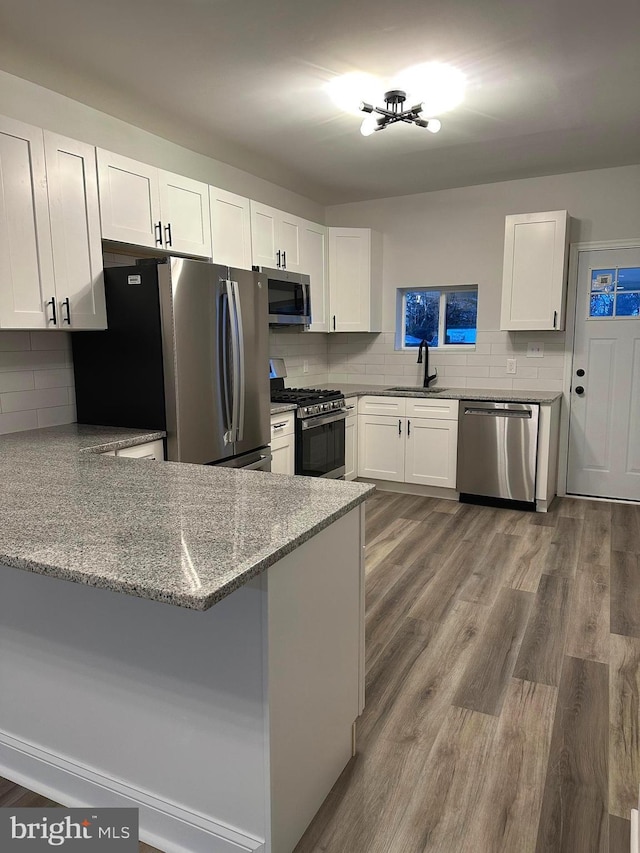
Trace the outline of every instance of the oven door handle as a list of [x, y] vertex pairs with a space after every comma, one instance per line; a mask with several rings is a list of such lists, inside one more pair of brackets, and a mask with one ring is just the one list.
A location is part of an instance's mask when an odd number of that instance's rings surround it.
[[301, 429], [304, 430], [312, 429], [314, 427], [346, 419], [347, 415], [347, 409], [341, 409], [322, 415], [315, 416], [301, 420]]

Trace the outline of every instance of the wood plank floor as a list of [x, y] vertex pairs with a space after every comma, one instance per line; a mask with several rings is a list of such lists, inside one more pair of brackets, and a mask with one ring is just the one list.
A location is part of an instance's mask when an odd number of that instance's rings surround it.
[[[534, 514], [379, 492], [367, 503], [367, 706], [358, 723], [358, 752], [336, 783], [294, 853], [600, 853], [629, 853], [629, 810], [637, 803], [640, 763], [640, 507], [557, 498], [548, 514]], [[0, 779], [0, 805], [52, 805], [48, 800]], [[143, 853], [158, 853], [141, 843]]]

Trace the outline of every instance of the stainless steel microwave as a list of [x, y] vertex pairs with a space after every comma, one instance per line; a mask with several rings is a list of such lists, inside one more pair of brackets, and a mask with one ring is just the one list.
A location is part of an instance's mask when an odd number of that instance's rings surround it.
[[282, 269], [274, 269], [262, 267], [254, 267], [255, 271], [266, 274], [268, 283], [268, 312], [270, 325], [309, 325], [311, 321], [310, 288], [310, 277], [305, 274], [287, 271]]

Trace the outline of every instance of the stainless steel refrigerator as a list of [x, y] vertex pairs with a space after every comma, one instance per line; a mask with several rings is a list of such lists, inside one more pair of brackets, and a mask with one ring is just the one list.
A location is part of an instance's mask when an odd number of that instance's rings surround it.
[[73, 333], [72, 340], [78, 423], [167, 430], [167, 460], [270, 470], [270, 399], [268, 357], [268, 298], [266, 277], [258, 273], [174, 257], [104, 270], [108, 331]]

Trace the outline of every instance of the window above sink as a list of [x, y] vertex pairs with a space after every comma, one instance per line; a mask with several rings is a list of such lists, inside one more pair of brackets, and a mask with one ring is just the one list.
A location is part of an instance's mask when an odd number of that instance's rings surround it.
[[398, 288], [398, 302], [396, 336], [396, 349], [414, 350], [419, 347], [421, 340], [426, 340], [430, 348], [445, 349], [473, 349], [476, 344], [478, 285]]

